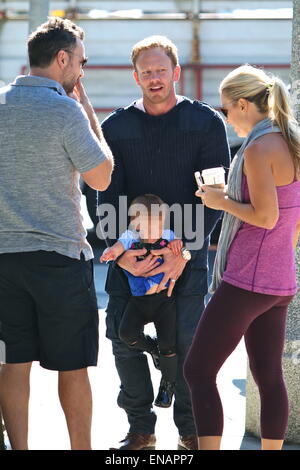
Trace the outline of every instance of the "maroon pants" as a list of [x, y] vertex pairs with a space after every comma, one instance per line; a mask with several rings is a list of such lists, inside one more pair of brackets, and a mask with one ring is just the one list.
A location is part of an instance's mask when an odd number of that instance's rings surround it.
[[223, 281], [211, 299], [202, 315], [184, 365], [184, 374], [190, 389], [195, 422], [198, 436], [221, 436], [223, 431], [223, 410], [216, 384], [216, 379], [218, 372], [225, 361], [234, 350], [244, 334], [251, 371], [258, 386], [261, 399], [261, 434], [263, 438], [272, 439], [283, 439], [286, 430], [288, 417], [288, 399], [283, 377], [281, 363], [284, 344], [286, 315], [288, 306], [294, 296], [276, 296], [250, 292], [227, 283]]

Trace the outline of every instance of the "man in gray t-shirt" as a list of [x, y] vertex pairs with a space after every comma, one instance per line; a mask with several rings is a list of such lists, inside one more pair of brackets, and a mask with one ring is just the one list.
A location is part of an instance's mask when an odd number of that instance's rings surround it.
[[80, 81], [86, 61], [82, 29], [68, 20], [51, 18], [28, 37], [30, 72], [28, 76], [20, 76], [11, 84], [0, 90], [0, 340], [5, 344], [6, 362], [0, 372], [0, 403], [12, 449], [27, 449], [29, 382], [32, 361], [38, 360], [43, 368], [59, 371], [59, 396], [66, 417], [72, 449], [90, 449], [91, 407], [92, 398], [86, 367], [97, 364], [98, 344], [98, 310], [93, 279], [92, 250], [87, 241], [80, 208], [81, 192], [79, 186], [80, 174], [89, 187], [104, 191], [110, 183], [114, 158], [105, 142], [95, 113]]

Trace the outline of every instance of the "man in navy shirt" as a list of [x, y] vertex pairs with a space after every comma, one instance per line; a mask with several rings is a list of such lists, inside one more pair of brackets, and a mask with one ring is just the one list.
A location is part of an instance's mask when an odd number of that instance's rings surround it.
[[[137, 43], [132, 51], [135, 81], [141, 89], [143, 98], [113, 113], [102, 123], [103, 132], [115, 158], [115, 169], [110, 187], [99, 195], [99, 204], [110, 203], [119, 211], [119, 195], [126, 195], [129, 203], [137, 196], [147, 193], [156, 194], [170, 206], [176, 203], [183, 209], [189, 204], [193, 212], [187, 224], [195, 230], [197, 221], [195, 215], [198, 202], [194, 194], [197, 188], [193, 172], [219, 166], [229, 167], [229, 151], [224, 124], [220, 116], [208, 105], [175, 94], [175, 82], [179, 81], [180, 73], [176, 46], [164, 36], [153, 36]], [[129, 432], [121, 443], [120, 450], [131, 450], [154, 449], [156, 441], [154, 433], [156, 417], [152, 407], [154, 395], [146, 356], [143, 352], [128, 348], [119, 338], [119, 325], [130, 295], [127, 279], [120, 267], [138, 276], [146, 276], [149, 271], [165, 273], [160, 289], [170, 280], [169, 294], [175, 295], [177, 308], [177, 337], [178, 369], [175, 393], [174, 420], [179, 432], [178, 448], [182, 450], [197, 449], [197, 440], [188, 388], [183, 377], [182, 366], [204, 306], [204, 297], [207, 291], [207, 251], [210, 234], [220, 216], [220, 212], [204, 208], [204, 244], [188, 253], [186, 249], [177, 257], [167, 248], [163, 249], [164, 257], [163, 267], [157, 267], [156, 258], [150, 255], [143, 261], [137, 261], [137, 251], [129, 250], [109, 269], [106, 286], [109, 297], [107, 309], [107, 337], [112, 340], [115, 361], [121, 382], [118, 404], [126, 411], [130, 427]], [[186, 229], [184, 225], [182, 241], [187, 244]], [[109, 238], [109, 245], [115, 241]]]

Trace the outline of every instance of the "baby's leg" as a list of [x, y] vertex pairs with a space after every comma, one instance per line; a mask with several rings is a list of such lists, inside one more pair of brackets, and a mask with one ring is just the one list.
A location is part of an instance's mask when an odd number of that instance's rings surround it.
[[149, 322], [147, 318], [147, 305], [145, 301], [138, 297], [133, 296], [129, 301], [120, 324], [119, 333], [120, 339], [128, 345], [128, 347], [147, 352], [151, 354], [156, 368], [158, 368], [158, 352], [156, 340], [147, 335], [144, 334], [144, 326]]
[[161, 407], [167, 407], [171, 406], [173, 396], [175, 389], [178, 365], [178, 360], [176, 352], [176, 309], [174, 297], [168, 297], [165, 295], [162, 300], [162, 303], [154, 322], [156, 328], [160, 355], [160, 368], [162, 375], [159, 391], [154, 405]]

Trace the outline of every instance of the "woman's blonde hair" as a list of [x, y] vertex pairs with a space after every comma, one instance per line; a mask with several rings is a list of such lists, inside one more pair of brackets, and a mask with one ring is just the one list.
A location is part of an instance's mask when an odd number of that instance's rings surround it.
[[242, 98], [254, 103], [260, 113], [268, 113], [269, 118], [278, 125], [292, 155], [296, 171], [300, 171], [300, 136], [299, 127], [291, 107], [289, 94], [287, 88], [281, 79], [275, 76], [268, 74], [263, 70], [247, 64], [239, 67], [228, 74], [223, 80], [220, 85], [219, 90], [235, 103]]

